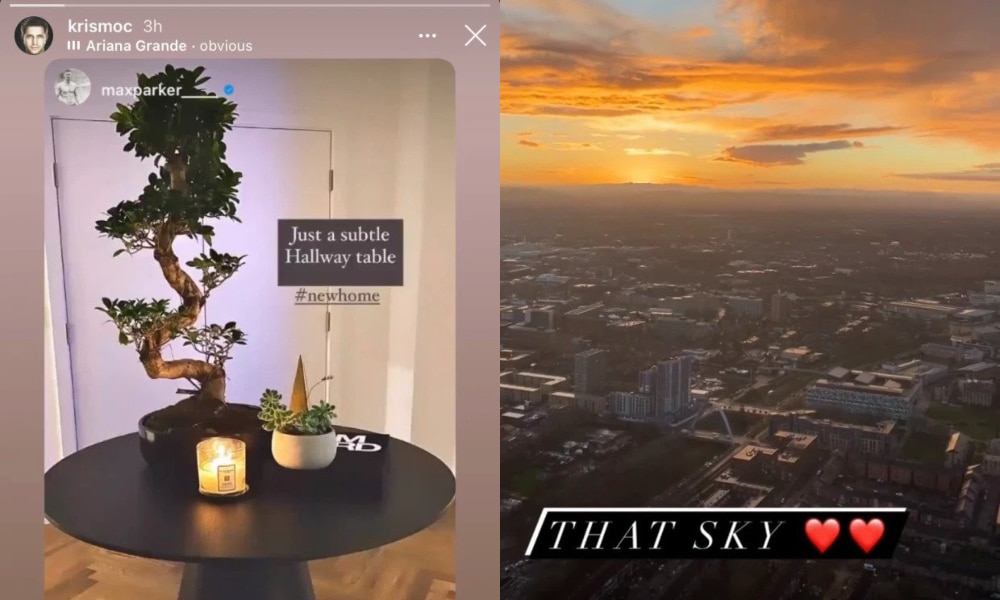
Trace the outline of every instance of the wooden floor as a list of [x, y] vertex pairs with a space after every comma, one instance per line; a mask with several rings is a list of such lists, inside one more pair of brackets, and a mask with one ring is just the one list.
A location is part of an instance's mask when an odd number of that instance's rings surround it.
[[[334, 559], [309, 563], [318, 600], [455, 600], [454, 508], [446, 516], [428, 530], [381, 549]], [[181, 570], [180, 565], [113, 554], [70, 538], [49, 525], [45, 525], [45, 600], [176, 600]]]

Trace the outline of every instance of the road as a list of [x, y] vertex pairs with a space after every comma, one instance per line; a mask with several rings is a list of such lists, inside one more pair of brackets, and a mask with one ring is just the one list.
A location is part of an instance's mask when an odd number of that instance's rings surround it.
[[[758, 414], [763, 416], [799, 414], [800, 415], [815, 414], [816, 410], [804, 409], [790, 411], [747, 404], [735, 403], [731, 401], [719, 400], [711, 400], [710, 403], [716, 410], [726, 410], [730, 412], [739, 412], [743, 411], [753, 414]], [[704, 416], [710, 415], [712, 411], [708, 411]]]
[[[687, 505], [707, 481], [716, 477], [724, 470], [727, 463], [740, 450], [738, 448], [722, 456], [698, 475], [683, 480], [649, 502], [646, 506], [657, 507], [675, 507]], [[618, 576], [629, 563], [625, 561], [606, 561], [600, 562], [594, 561], [592, 575], [582, 582], [574, 592], [568, 595], [565, 600], [588, 600], [609, 581]]]
[[733, 443], [741, 445], [749, 444], [755, 442], [754, 438], [750, 438], [743, 436], [736, 436], [732, 438], [727, 434], [716, 432], [700, 430], [691, 430], [684, 433], [691, 438], [709, 441], [724, 442]]
[[[770, 579], [760, 598], [780, 598], [788, 587], [792, 579], [805, 565], [800, 561], [789, 561], [783, 563]], [[682, 597], [693, 581], [697, 572], [698, 561], [682, 561], [676, 576], [668, 585], [662, 598], [671, 598]], [[807, 492], [812, 479], [811, 473], [805, 472], [781, 491], [785, 502], [774, 506], [794, 506]]]
[[[660, 588], [659, 598], [675, 599], [687, 598], [691, 591], [691, 587], [701, 572], [699, 567], [703, 565], [703, 561], [680, 560], [665, 562], [664, 573], [656, 576], [662, 578], [668, 576], [670, 578], [659, 582]], [[803, 566], [800, 562], [792, 561], [783, 564], [773, 575], [768, 583], [767, 594], [759, 598], [779, 598], [787, 588], [791, 580]], [[716, 476], [733, 454], [730, 453], [701, 475], [678, 485], [672, 493], [675, 498], [686, 492], [692, 499], [700, 485], [704, 485], [708, 477]], [[803, 473], [797, 480], [790, 483], [782, 490], [786, 505], [794, 505], [807, 491], [812, 478], [810, 473]], [[590, 595], [581, 595], [580, 598], [592, 598], [593, 594], [618, 578], [624, 579], [626, 565], [618, 565], [618, 572], [607, 571], [594, 574], [595, 581], [586, 588]], [[607, 579], [596, 579], [604, 576]], [[685, 505], [675, 503], [670, 505]]]

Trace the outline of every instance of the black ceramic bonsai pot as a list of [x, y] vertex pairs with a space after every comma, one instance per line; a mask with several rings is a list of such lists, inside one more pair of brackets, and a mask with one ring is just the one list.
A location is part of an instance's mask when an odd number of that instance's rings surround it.
[[[149, 468], [154, 471], [158, 479], [172, 487], [176, 485], [196, 491], [198, 486], [197, 460], [197, 444], [204, 439], [221, 436], [240, 440], [246, 444], [246, 465], [247, 481], [252, 491], [255, 481], [259, 481], [265, 465], [273, 460], [271, 449], [271, 432], [265, 431], [261, 425], [248, 426], [235, 430], [216, 431], [208, 427], [200, 426], [173, 429], [167, 432], [152, 431], [146, 424], [150, 415], [146, 415], [137, 423], [141, 455]], [[228, 404], [229, 408], [259, 412], [259, 407], [239, 404]]]

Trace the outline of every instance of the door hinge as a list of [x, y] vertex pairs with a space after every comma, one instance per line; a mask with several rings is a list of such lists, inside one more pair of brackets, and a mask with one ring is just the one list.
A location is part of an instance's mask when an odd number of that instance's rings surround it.
[[59, 187], [58, 170], [57, 163], [53, 161], [52, 165], [53, 175], [54, 186], [57, 188]]
[[69, 345], [71, 338], [71, 334], [70, 325], [67, 321], [65, 324], [65, 333], [66, 337], [67, 345]]
[[330, 192], [334, 191], [334, 170], [331, 169], [329, 172], [329, 190]]

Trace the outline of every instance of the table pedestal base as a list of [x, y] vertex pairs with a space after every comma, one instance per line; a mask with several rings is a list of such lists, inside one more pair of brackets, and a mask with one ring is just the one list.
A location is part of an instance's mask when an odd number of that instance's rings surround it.
[[255, 600], [315, 600], [315, 595], [307, 563], [279, 563], [260, 561], [218, 561], [220, 562], [188, 563], [184, 569], [178, 600], [220, 600], [224, 599]]

